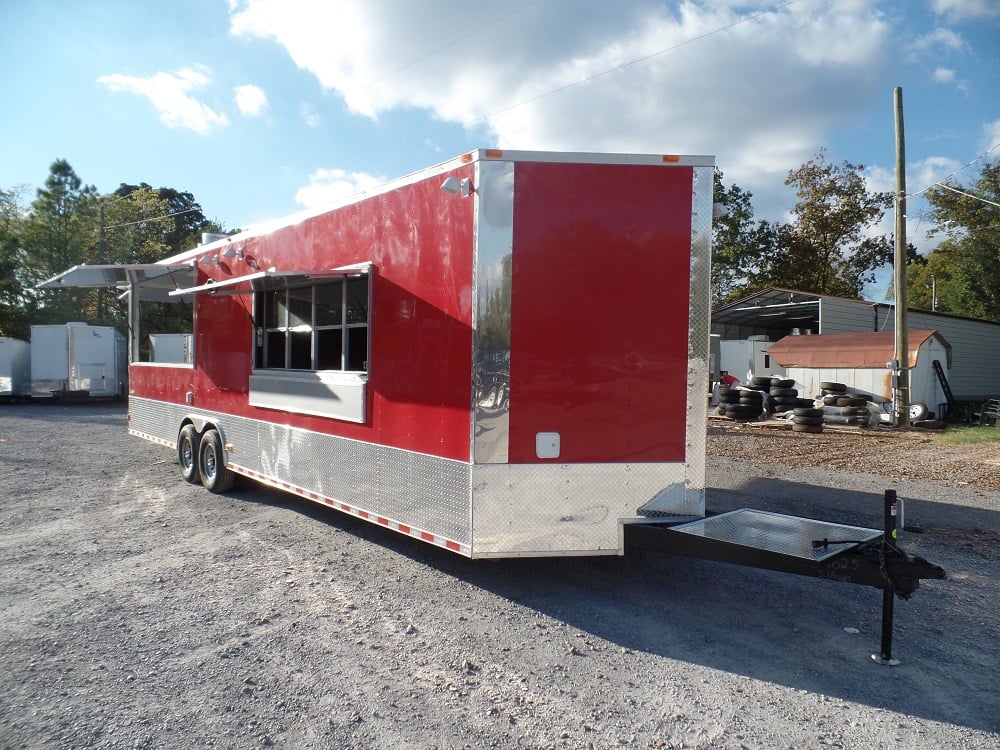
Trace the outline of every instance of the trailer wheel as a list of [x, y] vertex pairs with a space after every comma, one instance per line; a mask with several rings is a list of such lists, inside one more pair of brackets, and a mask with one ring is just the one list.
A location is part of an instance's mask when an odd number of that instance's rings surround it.
[[177, 442], [178, 462], [181, 468], [181, 473], [186, 482], [199, 483], [201, 479], [198, 465], [199, 453], [199, 436], [193, 425], [188, 424], [181, 429]]
[[223, 493], [232, 488], [236, 474], [227, 468], [224, 450], [220, 434], [216, 429], [209, 429], [202, 436], [198, 452], [198, 467], [202, 483], [211, 493]]

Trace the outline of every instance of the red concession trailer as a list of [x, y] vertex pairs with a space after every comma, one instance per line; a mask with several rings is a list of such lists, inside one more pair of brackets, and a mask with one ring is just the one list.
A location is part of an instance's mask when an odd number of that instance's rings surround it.
[[135, 362], [139, 342], [133, 340], [129, 387], [129, 431], [136, 436], [177, 448], [184, 477], [220, 492], [239, 474], [470, 557], [622, 553], [622, 524], [668, 516], [700, 517], [704, 512], [704, 454], [710, 305], [709, 266], [713, 176], [712, 157], [550, 153], [480, 150], [398, 180], [325, 210], [214, 241], [151, 266], [79, 267], [47, 283], [51, 287], [78, 284], [87, 273], [98, 283], [129, 283], [135, 299], [166, 297], [193, 299], [194, 363]]
[[[128, 292], [130, 326], [129, 432], [176, 450], [183, 478], [224, 493], [238, 474], [471, 558], [619, 554], [635, 547], [652, 549], [874, 586], [883, 590], [883, 662], [891, 662], [892, 596], [909, 597], [920, 578], [945, 576], [939, 568], [896, 547], [895, 496], [886, 495], [884, 532], [745, 509], [705, 518], [705, 450], [709, 372], [710, 252], [714, 168], [711, 156], [574, 154], [480, 149], [323, 210], [223, 238], [205, 237], [202, 246], [155, 264], [75, 267], [40, 286], [113, 286]], [[188, 300], [193, 308], [193, 362], [141, 362], [141, 301]]]

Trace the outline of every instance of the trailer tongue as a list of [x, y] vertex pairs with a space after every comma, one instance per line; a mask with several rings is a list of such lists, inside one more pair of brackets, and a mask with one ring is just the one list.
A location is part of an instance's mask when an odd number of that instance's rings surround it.
[[921, 558], [908, 556], [896, 543], [900, 504], [893, 489], [885, 492], [883, 531], [751, 509], [741, 509], [673, 525], [658, 523], [637, 523], [624, 525], [625, 549], [640, 548], [704, 559], [870, 586], [883, 590], [881, 653], [872, 656], [878, 663], [895, 666], [900, 663], [892, 656], [893, 596], [906, 600], [919, 587], [919, 579], [945, 579], [945, 570]]

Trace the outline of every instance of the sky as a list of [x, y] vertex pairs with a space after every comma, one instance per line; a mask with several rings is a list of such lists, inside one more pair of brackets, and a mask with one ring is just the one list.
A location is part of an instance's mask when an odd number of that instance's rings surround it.
[[[862, 164], [871, 189], [895, 191], [894, 88], [902, 87], [905, 130], [908, 239], [926, 253], [934, 246], [920, 191], [945, 178], [971, 186], [983, 162], [1000, 154], [1000, 0], [491, 0], [87, 0], [0, 0], [0, 189], [19, 188], [30, 202], [56, 159], [66, 159], [84, 182], [107, 194], [124, 182], [191, 192], [206, 214], [229, 231], [314, 208], [478, 148], [713, 155], [726, 183], [750, 192], [757, 218], [785, 221], [795, 198], [784, 184], [788, 173], [824, 149], [828, 161]], [[883, 229], [893, 232], [891, 211]]]

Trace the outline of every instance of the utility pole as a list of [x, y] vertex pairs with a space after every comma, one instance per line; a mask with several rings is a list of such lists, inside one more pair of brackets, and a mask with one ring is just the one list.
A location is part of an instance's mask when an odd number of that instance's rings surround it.
[[909, 379], [907, 327], [906, 315], [908, 306], [906, 280], [906, 197], [904, 129], [902, 95], [902, 87], [895, 87], [894, 93], [896, 152], [895, 249], [894, 255], [895, 325], [895, 347], [893, 405], [893, 424], [897, 427], [904, 427], [909, 425]]
[[[99, 235], [98, 264], [103, 264], [106, 256], [105, 235], [105, 208], [103, 196], [101, 196], [99, 207]], [[97, 315], [98, 323], [103, 323], [104, 319], [104, 297], [102, 288], [98, 288], [97, 293]]]

